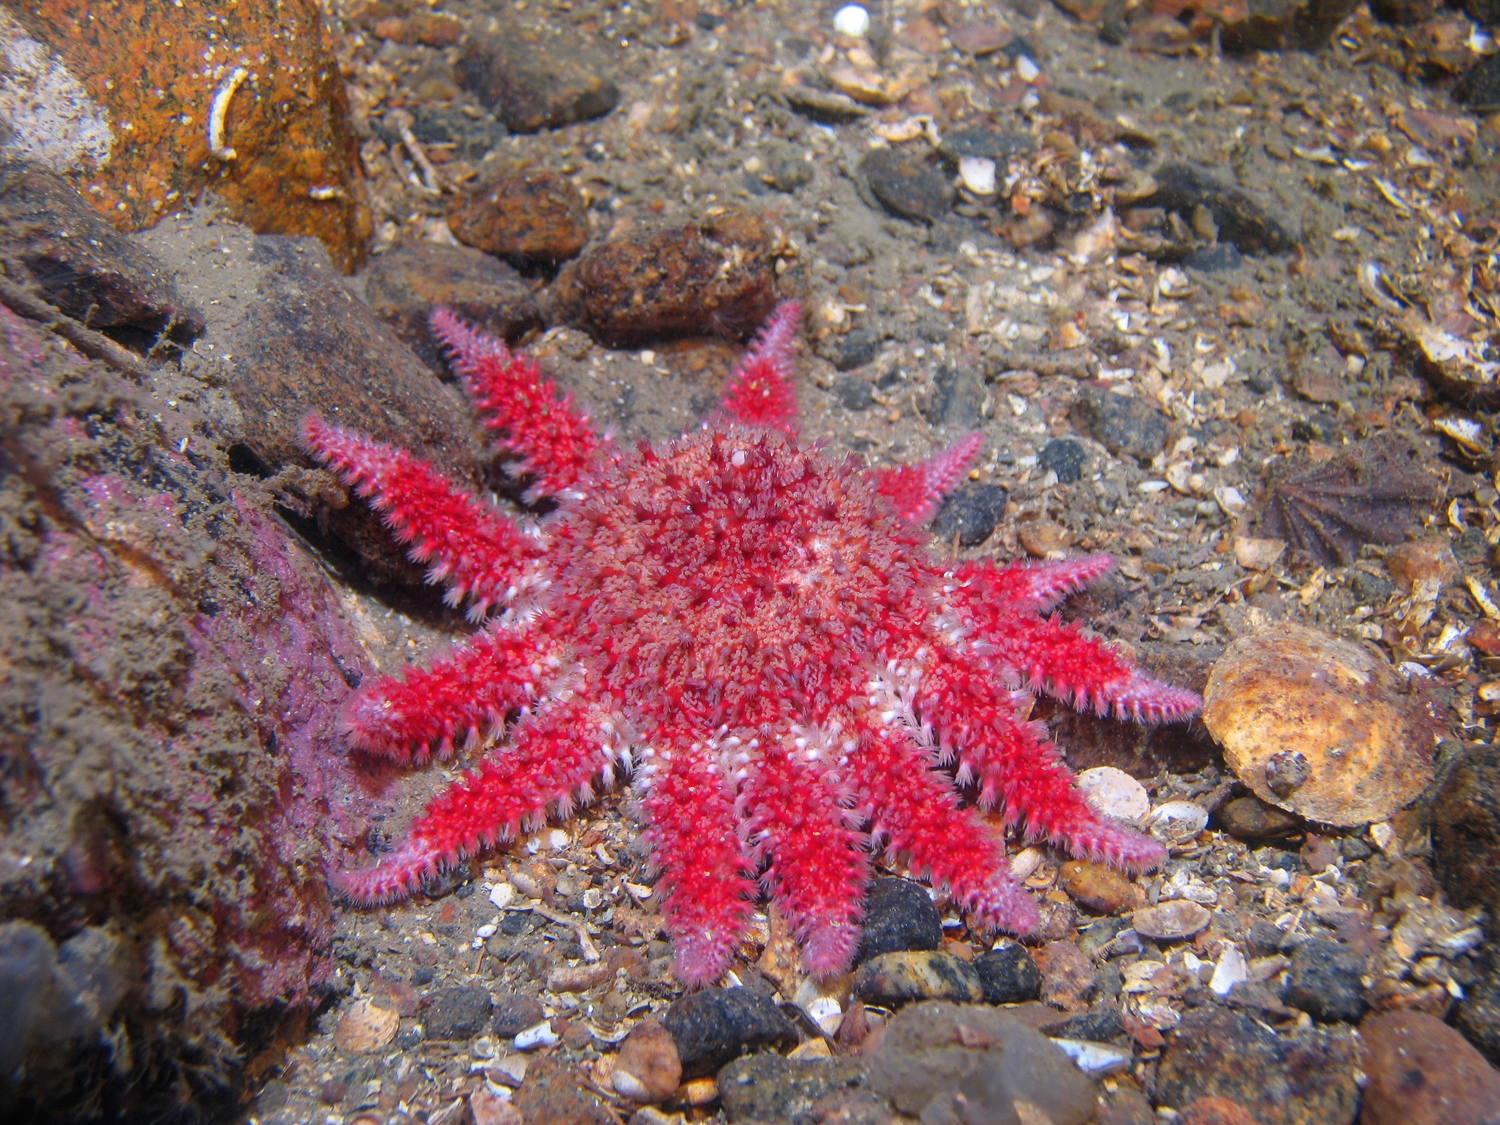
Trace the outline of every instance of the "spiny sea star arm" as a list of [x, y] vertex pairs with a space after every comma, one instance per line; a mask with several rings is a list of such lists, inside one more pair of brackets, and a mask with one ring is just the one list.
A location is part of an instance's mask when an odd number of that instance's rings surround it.
[[686, 741], [664, 739], [645, 754], [641, 768], [642, 782], [648, 793], [643, 804], [651, 822], [646, 835], [661, 875], [659, 884], [666, 892], [660, 906], [674, 950], [675, 975], [687, 987], [709, 986], [722, 975], [747, 924], [756, 891], [737, 832], [733, 800], [716, 748]]
[[495, 748], [479, 765], [432, 800], [411, 827], [405, 841], [372, 868], [339, 872], [334, 878], [336, 888], [359, 906], [397, 901], [419, 890], [424, 880], [467, 856], [544, 823], [548, 806], [555, 804], [564, 816], [572, 809], [575, 792], [585, 801], [592, 795], [591, 780], [609, 765], [613, 733], [598, 712], [576, 698], [542, 710], [516, 727], [512, 745]]
[[957, 756], [959, 784], [978, 781], [980, 807], [987, 809], [1003, 802], [1006, 828], [1022, 824], [1028, 841], [1043, 840], [1066, 848], [1070, 853], [1132, 872], [1154, 869], [1167, 857], [1162, 844], [1102, 817], [1087, 801], [1049, 739], [1046, 724], [1025, 718], [1032, 697], [1005, 689], [976, 662], [953, 658], [930, 668], [923, 680], [919, 711], [932, 724], [946, 762]]
[[[1078, 627], [1017, 610], [1003, 600], [991, 601], [985, 598], [986, 582], [954, 585], [949, 591], [950, 600], [964, 611], [974, 630], [969, 638], [974, 650], [997, 676], [1019, 677], [1021, 687], [1059, 699], [1077, 709], [1145, 723], [1175, 721], [1189, 717], [1201, 707], [1201, 700], [1195, 693], [1151, 679], [1099, 639], [1085, 635]], [[1000, 579], [1010, 580], [1014, 575], [996, 571]]]
[[358, 432], [331, 425], [311, 413], [303, 421], [302, 440], [307, 450], [378, 510], [399, 541], [408, 545], [408, 556], [417, 563], [430, 564], [427, 581], [448, 585], [445, 601], [454, 606], [470, 598], [469, 618], [479, 620], [493, 606], [508, 602], [524, 562], [538, 554], [538, 548], [525, 539], [517, 527], [410, 452], [380, 443]]
[[1110, 570], [1114, 564], [1113, 558], [1105, 553], [1040, 563], [1014, 562], [1001, 567], [989, 562], [969, 562], [960, 567], [955, 574], [955, 582], [971, 592], [966, 596], [971, 600], [980, 600], [992, 606], [1036, 613], [1049, 611], [1070, 595], [1086, 588]]
[[871, 730], [851, 759], [849, 772], [852, 785], [865, 796], [871, 842], [885, 840], [888, 853], [908, 852], [913, 875], [924, 876], [934, 885], [948, 885], [954, 900], [977, 926], [1025, 935], [1035, 929], [1038, 920], [1035, 904], [1010, 873], [1002, 845], [971, 810], [961, 810], [951, 786], [943, 776], [932, 769], [932, 755], [905, 730], [895, 727]]
[[472, 750], [484, 737], [499, 738], [510, 710], [530, 702], [537, 696], [537, 680], [551, 669], [532, 636], [507, 630], [493, 630], [482, 633], [425, 668], [413, 668], [397, 676], [383, 677], [351, 696], [343, 712], [343, 727], [353, 748], [403, 761], [423, 762], [431, 755], [445, 760], [453, 755], [456, 743]]
[[806, 761], [807, 743], [769, 748], [747, 780], [740, 796], [741, 814], [757, 857], [770, 856], [763, 881], [804, 947], [803, 963], [811, 974], [822, 979], [837, 976], [848, 968], [859, 943], [862, 893], [868, 880], [868, 856], [861, 847], [861, 834], [848, 825], [850, 812], [840, 804], [836, 778], [817, 762]]
[[983, 443], [982, 435], [973, 432], [945, 450], [921, 462], [881, 469], [873, 473], [876, 490], [890, 502], [900, 516], [914, 524], [925, 524], [936, 514], [943, 500], [952, 490], [973, 461]]
[[583, 413], [574, 408], [571, 396], [559, 396], [558, 390], [529, 356], [511, 350], [501, 341], [472, 328], [448, 309], [436, 308], [429, 317], [431, 329], [448, 350], [450, 361], [485, 428], [498, 436], [498, 445], [520, 457], [517, 474], [535, 476], [528, 498], [556, 495], [573, 487], [605, 442]]
[[800, 304], [793, 300], [779, 304], [729, 380], [719, 410], [730, 420], [747, 425], [777, 429], [794, 438], [798, 435], [798, 405], [793, 379], [791, 357], [800, 317]]

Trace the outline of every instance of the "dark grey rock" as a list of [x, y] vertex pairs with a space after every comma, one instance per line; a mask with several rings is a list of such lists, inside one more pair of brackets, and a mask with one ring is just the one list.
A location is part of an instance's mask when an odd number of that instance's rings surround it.
[[787, 1049], [799, 1042], [796, 1027], [768, 996], [742, 987], [710, 989], [684, 995], [672, 1004], [662, 1017], [662, 1022], [676, 1043], [683, 1066], [683, 1078], [691, 1078], [713, 1073], [734, 1058], [761, 1049]]
[[[474, 116], [460, 111], [456, 103], [418, 103], [410, 108], [414, 118], [411, 130], [416, 139], [424, 145], [452, 146], [451, 152], [457, 157], [477, 164], [507, 136], [507, 130], [502, 123], [490, 115]], [[401, 143], [398, 135], [390, 144]]]
[[511, 1038], [545, 1019], [545, 1012], [539, 1001], [533, 996], [519, 994], [504, 997], [494, 1004], [492, 1032], [496, 1037]]
[[876, 878], [870, 884], [866, 893], [861, 941], [855, 960], [856, 966], [882, 953], [937, 949], [942, 939], [941, 917], [925, 888], [919, 884], [903, 878]]
[[934, 376], [934, 391], [924, 413], [927, 420], [935, 426], [949, 425], [973, 428], [981, 422], [981, 412], [985, 397], [984, 387], [977, 375], [969, 369], [944, 365], [938, 368]]
[[973, 965], [981, 981], [984, 1001], [989, 1004], [1021, 1003], [1038, 999], [1043, 976], [1028, 950], [1023, 946], [1016, 944], [1005, 948], [986, 952], [975, 958]]
[[[1453, 1024], [1493, 1063], [1500, 1067], [1500, 943], [1490, 939], [1477, 952], [1476, 968], [1478, 975], [1476, 980], [1465, 986], [1465, 995], [1454, 1011]], [[1487, 933], [1494, 933], [1492, 922]]]
[[867, 1003], [892, 1008], [923, 1000], [943, 1000], [963, 1002], [980, 1002], [983, 998], [983, 988], [978, 972], [971, 964], [952, 954], [930, 951], [884, 953], [865, 962], [856, 972], [852, 984], [852, 992]]
[[1142, 201], [1143, 205], [1158, 207], [1177, 212], [1190, 221], [1197, 208], [1203, 207], [1212, 213], [1221, 242], [1231, 243], [1242, 253], [1251, 255], [1274, 254], [1289, 251], [1297, 241], [1266, 208], [1239, 189], [1222, 185], [1207, 171], [1183, 162], [1170, 162], [1160, 166], [1153, 174], [1158, 186], [1156, 193]]
[[[834, 337], [820, 350], [838, 371], [849, 371], [869, 363], [877, 356], [882, 340], [880, 334], [868, 329], [856, 329], [844, 335]], [[849, 408], [862, 410], [870, 404], [867, 400], [863, 406]]]
[[1012, 156], [1028, 151], [1034, 146], [1031, 138], [1018, 133], [1002, 132], [980, 126], [964, 127], [944, 134], [937, 151], [950, 166], [956, 168], [959, 161], [966, 157], [988, 158], [1002, 164]]
[[1492, 919], [1500, 917], [1500, 750], [1486, 744], [1466, 748], [1455, 760], [1433, 803], [1433, 857], [1436, 876], [1455, 904], [1460, 906], [1483, 905]]
[[867, 154], [860, 162], [860, 171], [875, 198], [888, 212], [899, 217], [931, 223], [940, 219], [951, 211], [955, 195], [953, 187], [947, 177], [925, 164], [920, 163], [893, 149], [877, 149]]
[[1076, 483], [1081, 477], [1087, 454], [1083, 445], [1074, 439], [1052, 439], [1037, 453], [1037, 468], [1044, 472], [1050, 471], [1056, 474], [1058, 482], [1064, 484]]
[[1245, 936], [1247, 956], [1254, 958], [1272, 956], [1280, 953], [1285, 936], [1284, 932], [1269, 921], [1262, 919], [1255, 922]]
[[1293, 954], [1283, 998], [1288, 1005], [1304, 1011], [1321, 1022], [1357, 1022], [1366, 1009], [1361, 978], [1366, 960], [1341, 943], [1322, 939], [1313, 939], [1300, 944]]
[[1491, 54], [1466, 72], [1459, 80], [1453, 90], [1453, 99], [1478, 113], [1489, 113], [1500, 109], [1500, 55]]
[[1143, 464], [1148, 463], [1165, 448], [1170, 432], [1167, 419], [1142, 398], [1124, 396], [1096, 388], [1087, 388], [1073, 403], [1069, 414], [1073, 424], [1117, 456], [1134, 458]]
[[1125, 1030], [1119, 1009], [1112, 1005], [1102, 1005], [1070, 1017], [1057, 1023], [1044, 1025], [1043, 1029], [1048, 1036], [1104, 1043], [1111, 1043], [1124, 1037]]
[[990, 537], [1003, 517], [1008, 499], [1008, 493], [1002, 486], [990, 483], [964, 482], [944, 502], [934, 520], [933, 533], [944, 542], [951, 542], [956, 533], [960, 545], [966, 547], [978, 546]]
[[464, 85], [513, 132], [531, 133], [601, 116], [611, 111], [618, 103], [619, 91], [597, 58], [571, 37], [550, 32], [538, 26], [508, 18], [490, 21], [489, 28], [470, 36], [457, 70]]
[[491, 1019], [493, 1003], [487, 989], [476, 985], [464, 985], [440, 989], [426, 998], [423, 1005], [422, 1020], [427, 1039], [435, 1040], [468, 1040], [482, 1033]]
[[716, 1082], [725, 1114], [731, 1122], [776, 1122], [791, 1125], [814, 1125], [826, 1119], [819, 1102], [840, 1091], [862, 1088], [867, 1082], [866, 1067], [861, 1061], [850, 1059], [822, 1059], [790, 1060], [777, 1055], [761, 1054], [735, 1060], [718, 1073]]

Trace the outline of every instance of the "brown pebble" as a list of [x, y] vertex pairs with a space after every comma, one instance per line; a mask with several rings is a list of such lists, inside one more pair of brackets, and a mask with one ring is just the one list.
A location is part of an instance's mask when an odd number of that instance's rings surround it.
[[1058, 882], [1073, 900], [1093, 911], [1105, 914], [1116, 914], [1137, 909], [1145, 905], [1145, 891], [1123, 875], [1102, 865], [1073, 859], [1063, 864], [1059, 871]]
[[1430, 537], [1392, 547], [1387, 553], [1385, 560], [1387, 571], [1395, 582], [1410, 592], [1418, 582], [1434, 580], [1443, 585], [1451, 582], [1458, 571], [1458, 563], [1446, 538]]
[[1089, 997], [1096, 991], [1098, 984], [1097, 972], [1090, 958], [1072, 941], [1052, 941], [1035, 951], [1034, 959], [1042, 974], [1041, 1001], [1068, 1010], [1077, 1010], [1086, 1007]]
[[1296, 830], [1302, 822], [1294, 815], [1268, 804], [1253, 796], [1244, 796], [1231, 801], [1217, 811], [1218, 826], [1225, 832], [1238, 837], [1253, 839], [1286, 835]]
[[1073, 538], [1066, 528], [1050, 521], [1038, 521], [1025, 525], [1017, 534], [1024, 549], [1034, 558], [1044, 558], [1054, 553], [1063, 551], [1072, 544]]
[[1433, 1016], [1418, 1012], [1396, 1011], [1369, 1016], [1360, 1026], [1362, 1068], [1368, 1076], [1360, 1121], [1362, 1125], [1486, 1125], [1500, 1119], [1500, 1073], [1460, 1033]]
[[611, 1081], [617, 1093], [635, 1102], [650, 1103], [663, 1101], [675, 1092], [681, 1079], [682, 1065], [676, 1044], [670, 1033], [653, 1017], [648, 1017], [630, 1033], [624, 1042], [615, 1063]]
[[517, 168], [504, 171], [489, 179], [473, 193], [454, 201], [447, 220], [455, 238], [466, 245], [494, 255], [531, 261], [560, 261], [575, 257], [583, 248], [589, 231], [583, 202], [577, 190], [564, 176], [539, 168]]

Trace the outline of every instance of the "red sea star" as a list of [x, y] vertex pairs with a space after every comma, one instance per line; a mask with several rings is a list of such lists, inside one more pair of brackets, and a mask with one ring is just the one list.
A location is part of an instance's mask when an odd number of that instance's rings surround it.
[[1195, 694], [1147, 679], [1105, 644], [1046, 614], [1112, 565], [1101, 555], [1039, 565], [942, 562], [926, 549], [920, 529], [979, 449], [977, 434], [923, 464], [870, 473], [815, 446], [799, 448], [790, 361], [799, 310], [781, 305], [735, 374], [715, 419], [672, 443], [623, 451], [597, 433], [530, 361], [439, 310], [431, 320], [483, 421], [557, 510], [527, 531], [408, 453], [308, 416], [305, 445], [384, 514], [389, 527], [475, 617], [503, 608], [473, 639], [429, 665], [367, 686], [347, 709], [348, 739], [358, 750], [417, 762], [498, 741], [477, 767], [431, 802], [396, 850], [371, 868], [338, 874], [338, 887], [361, 904], [404, 898], [440, 867], [542, 824], [550, 809], [562, 818], [629, 769], [646, 817], [679, 979], [692, 986], [717, 979], [744, 931], [759, 879], [803, 941], [807, 969], [825, 978], [846, 969], [856, 948], [872, 848], [908, 855], [910, 870], [946, 887], [976, 927], [1026, 933], [1036, 924], [1035, 904], [1009, 873], [1002, 839], [958, 794], [974, 785], [980, 810], [1003, 805], [1005, 825], [1131, 872], [1152, 868], [1166, 856], [1161, 844], [1100, 817], [1084, 799], [1040, 723], [1027, 719], [1034, 691], [1085, 709], [1148, 723], [1187, 717], [1201, 704]]

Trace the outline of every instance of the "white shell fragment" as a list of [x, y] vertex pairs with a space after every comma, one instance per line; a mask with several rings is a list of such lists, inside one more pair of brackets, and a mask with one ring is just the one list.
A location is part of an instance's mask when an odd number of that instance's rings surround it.
[[1151, 812], [1149, 795], [1141, 783], [1120, 769], [1108, 766], [1102, 766], [1083, 771], [1078, 777], [1078, 785], [1095, 809], [1104, 815], [1129, 822], [1140, 821]]
[[1249, 977], [1248, 963], [1238, 947], [1231, 944], [1224, 946], [1209, 983], [1209, 988], [1218, 995], [1226, 997], [1236, 985], [1248, 981]]
[[987, 196], [995, 194], [997, 189], [996, 162], [988, 157], [964, 156], [959, 160], [959, 174], [964, 187], [976, 196]]
[[839, 34], [856, 38], [864, 36], [869, 29], [870, 17], [868, 12], [862, 5], [852, 4], [841, 7], [834, 15], [834, 27]]
[[560, 1038], [552, 1029], [549, 1019], [526, 1029], [516, 1035], [514, 1042], [516, 1049], [523, 1051], [530, 1050], [540, 1047], [551, 1047], [560, 1042]]
[[1083, 1040], [1052, 1038], [1051, 1042], [1064, 1052], [1086, 1074], [1095, 1078], [1121, 1072], [1129, 1067], [1132, 1057], [1130, 1052], [1118, 1047]]

